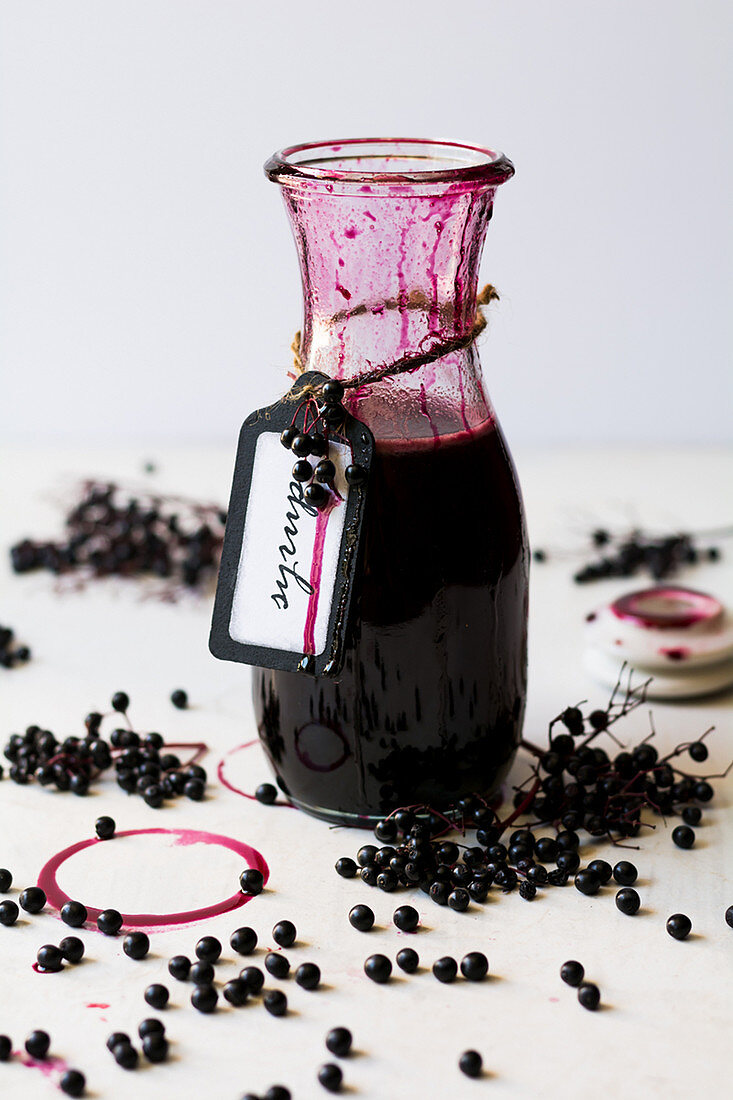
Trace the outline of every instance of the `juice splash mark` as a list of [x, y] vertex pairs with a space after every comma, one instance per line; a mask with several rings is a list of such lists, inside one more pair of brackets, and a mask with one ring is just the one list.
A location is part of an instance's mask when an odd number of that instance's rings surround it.
[[88, 1008], [93, 1008], [106, 1009], [110, 1007], [110, 1004], [104, 1003], [89, 1003], [85, 1006]]
[[[403, 353], [408, 347], [409, 316], [407, 282], [404, 271], [404, 267], [406, 259], [406, 243], [409, 230], [414, 226], [414, 221], [409, 221], [400, 229], [400, 238], [397, 267], [398, 285], [398, 306], [401, 320], [399, 352]], [[396, 206], [395, 209], [398, 213], [402, 207]]]
[[[117, 832], [113, 841], [102, 841], [95, 837], [73, 844], [55, 855], [42, 868], [38, 878], [38, 884], [46, 893], [48, 904], [58, 910], [70, 899], [59, 887], [56, 876], [59, 867], [72, 856], [96, 843], [112, 844], [126, 837], [145, 835], [176, 836], [175, 845], [188, 846], [196, 844], [218, 845], [227, 848], [243, 858], [247, 865], [261, 871], [265, 884], [269, 877], [269, 868], [262, 855], [249, 845], [224, 835], [188, 829], [149, 828]], [[251, 896], [239, 892], [211, 905], [194, 910], [160, 914], [123, 914], [123, 928], [142, 928], [157, 930], [204, 920], [238, 908], [251, 900]], [[87, 904], [89, 922], [95, 922], [102, 911]]]
[[68, 1069], [68, 1064], [65, 1060], [58, 1056], [49, 1054], [46, 1058], [42, 1060], [36, 1059], [27, 1054], [24, 1050], [17, 1050], [12, 1053], [26, 1068], [34, 1068], [39, 1070], [46, 1077], [51, 1077], [57, 1074], [60, 1075]]
[[343, 500], [337, 492], [330, 492], [328, 504], [318, 513], [316, 520], [316, 528], [310, 576], [311, 593], [309, 597], [304, 631], [303, 650], [304, 654], [315, 654], [315, 627], [317, 616], [323, 565], [323, 554], [327, 530], [328, 518], [330, 514]]
[[31, 964], [31, 968], [37, 973], [42, 974], [48, 974], [61, 973], [62, 971], [62, 967], [58, 970], [53, 970], [45, 968], [41, 966], [36, 962]]
[[[259, 739], [254, 739], [234, 747], [228, 751], [220, 761], [217, 767], [217, 776], [221, 784], [227, 789], [252, 801], [257, 801], [255, 794], [243, 790], [235, 785], [226, 777], [225, 770], [227, 759], [240, 751], [260, 744]], [[294, 808], [292, 803], [287, 800], [278, 800], [272, 805], [285, 806]]]

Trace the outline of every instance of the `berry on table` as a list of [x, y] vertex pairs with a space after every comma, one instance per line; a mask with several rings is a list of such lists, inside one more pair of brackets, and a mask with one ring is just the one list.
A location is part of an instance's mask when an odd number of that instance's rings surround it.
[[39, 887], [35, 886], [24, 889], [21, 893], [18, 899], [20, 906], [24, 911], [34, 914], [39, 913], [44, 907], [46, 903], [46, 893]]
[[393, 923], [400, 931], [407, 932], [413, 932], [417, 929], [419, 922], [419, 915], [416, 909], [412, 906], [408, 905], [398, 907], [394, 912], [393, 917]]
[[686, 825], [679, 825], [672, 830], [672, 839], [675, 845], [682, 849], [691, 849], [694, 845], [696, 837], [693, 829]]
[[166, 1060], [169, 1049], [169, 1044], [164, 1034], [156, 1032], [148, 1035], [143, 1038], [142, 1045], [143, 1053], [147, 1060], [152, 1063], [160, 1063]]
[[419, 957], [416, 951], [411, 948], [403, 948], [397, 953], [396, 958], [397, 965], [406, 973], [414, 973], [417, 969], [419, 965]]
[[223, 989], [224, 998], [230, 1003], [235, 1006], [240, 1006], [245, 1003], [249, 995], [249, 989], [246, 982], [241, 978], [236, 978], [227, 982]]
[[272, 783], [263, 783], [258, 785], [255, 791], [255, 797], [258, 802], [265, 805], [271, 805], [275, 803], [277, 798], [277, 789]]
[[281, 947], [290, 947], [296, 942], [297, 932], [295, 925], [290, 920], [283, 920], [275, 924], [272, 931], [274, 941]]
[[165, 1026], [162, 1021], [156, 1018], [145, 1018], [138, 1026], [138, 1034], [141, 1039], [153, 1034], [165, 1034]]
[[593, 1011], [598, 1008], [600, 1001], [600, 991], [597, 985], [593, 983], [583, 983], [578, 989], [578, 1001], [586, 1009]]
[[70, 936], [62, 939], [58, 945], [64, 959], [72, 964], [78, 964], [84, 956], [85, 948], [82, 940], [75, 936]]
[[354, 878], [358, 870], [356, 862], [352, 859], [348, 857], [341, 857], [336, 861], [335, 868], [338, 875], [344, 878]]
[[261, 871], [255, 868], [248, 868], [242, 872], [239, 879], [241, 892], [249, 896], [256, 896], [261, 893], [264, 885], [264, 877]]
[[152, 983], [145, 991], [144, 996], [145, 1002], [158, 1011], [165, 1008], [168, 1002], [169, 996], [169, 991], [165, 986], [159, 983]]
[[318, 1080], [324, 1089], [330, 1092], [336, 1092], [340, 1091], [343, 1079], [343, 1074], [341, 1068], [337, 1065], [333, 1063], [326, 1063], [319, 1068], [318, 1073]]
[[190, 979], [196, 985], [209, 985], [214, 982], [215, 974], [214, 966], [211, 963], [200, 960], [193, 964], [190, 970]]
[[271, 975], [279, 980], [283, 980], [288, 976], [290, 969], [290, 964], [286, 957], [275, 952], [271, 952], [265, 957], [264, 964], [266, 969]]
[[191, 968], [191, 962], [189, 958], [183, 955], [178, 955], [171, 958], [168, 963], [168, 970], [172, 977], [180, 981], [185, 981], [189, 976]]
[[725, 920], [729, 927], [733, 928], [733, 904], [726, 909], [725, 915]]
[[188, 696], [186, 691], [182, 689], [175, 689], [170, 696], [170, 700], [174, 707], [178, 709], [186, 709], [188, 706]]
[[134, 931], [127, 934], [123, 941], [123, 951], [129, 957], [135, 960], [141, 960], [146, 957], [150, 949], [150, 940], [146, 933], [139, 931]]
[[627, 915], [635, 915], [638, 911], [640, 907], [640, 897], [637, 891], [630, 887], [625, 887], [618, 891], [615, 898], [615, 902], [618, 909], [623, 913]]
[[257, 995], [261, 990], [264, 984], [264, 974], [258, 967], [250, 966], [242, 969], [239, 976], [246, 982], [249, 990], [252, 995]]
[[313, 990], [317, 988], [320, 983], [321, 975], [320, 969], [316, 964], [307, 962], [299, 965], [295, 972], [295, 980], [298, 985], [307, 990]]
[[432, 968], [433, 975], [442, 983], [449, 983], [453, 981], [457, 975], [458, 967], [455, 959], [448, 956], [444, 956], [435, 961]]
[[389, 980], [392, 970], [392, 964], [388, 957], [381, 954], [375, 954], [370, 956], [365, 960], [364, 967], [365, 974], [373, 981], [379, 984], [384, 984]]
[[19, 910], [18, 905], [13, 901], [8, 899], [0, 902], [0, 924], [7, 926], [12, 926], [17, 921], [19, 914]]
[[123, 924], [123, 919], [121, 914], [116, 909], [106, 909], [100, 913], [97, 919], [97, 928], [104, 934], [110, 936], [114, 936], [118, 934]]
[[58, 946], [47, 944], [39, 948], [37, 952], [37, 963], [43, 970], [51, 972], [60, 971], [63, 967], [63, 955]]
[[47, 1032], [40, 1030], [34, 1030], [27, 1038], [24, 1045], [27, 1052], [30, 1056], [38, 1060], [44, 1060], [50, 1047], [50, 1037]]
[[100, 816], [95, 823], [95, 830], [98, 838], [104, 840], [113, 838], [115, 834], [116, 826], [114, 819], [108, 816]]
[[205, 962], [214, 963], [218, 960], [221, 955], [222, 947], [221, 943], [216, 937], [210, 936], [205, 936], [198, 941], [195, 948], [195, 953], [198, 959]]
[[287, 1011], [287, 997], [281, 990], [268, 990], [263, 997], [263, 1003], [266, 1010], [272, 1015], [277, 1017], [284, 1016]]
[[86, 921], [88, 917], [87, 909], [81, 902], [75, 901], [68, 901], [61, 907], [60, 914], [62, 921], [71, 927], [81, 927]]
[[626, 886], [632, 886], [638, 877], [638, 872], [636, 867], [631, 863], [627, 861], [620, 861], [613, 867], [613, 878], [619, 885]]
[[374, 914], [369, 906], [362, 904], [357, 904], [349, 912], [348, 917], [350, 924], [356, 929], [362, 932], [367, 932], [372, 929], [375, 919]]
[[601, 885], [605, 885], [611, 880], [613, 872], [612, 866], [606, 861], [601, 859], [594, 859], [588, 865], [588, 870], [594, 872], [600, 880]]
[[461, 1072], [465, 1075], [472, 1078], [476, 1078], [480, 1077], [483, 1069], [483, 1060], [481, 1054], [474, 1050], [469, 1050], [464, 1052], [460, 1055], [458, 1064]]
[[692, 924], [690, 918], [684, 914], [678, 913], [670, 916], [666, 923], [666, 929], [669, 935], [678, 940], [684, 940], [689, 934], [692, 928]]
[[585, 971], [581, 963], [574, 960], [569, 960], [562, 965], [560, 969], [560, 975], [562, 980], [567, 984], [573, 987], [578, 987], [583, 980]]
[[596, 895], [601, 885], [601, 881], [598, 875], [588, 868], [577, 872], [574, 881], [575, 887], [582, 893], [588, 896]]
[[461, 972], [466, 979], [472, 981], [480, 981], [484, 979], [488, 973], [489, 967], [488, 958], [481, 952], [475, 951], [469, 953], [462, 958], [460, 965]]
[[0, 1063], [8, 1060], [12, 1051], [12, 1043], [10, 1039], [7, 1035], [0, 1034]]
[[127, 1042], [118, 1043], [112, 1047], [112, 1054], [117, 1064], [123, 1068], [129, 1070], [135, 1069], [138, 1066], [139, 1056], [137, 1051], [128, 1040]]
[[4, 868], [0, 868], [0, 893], [6, 893], [10, 890], [12, 883], [12, 875], [10, 871]]
[[326, 1048], [333, 1054], [338, 1057], [346, 1057], [350, 1053], [353, 1041], [351, 1032], [347, 1028], [341, 1027], [337, 1027], [330, 1030], [327, 1035], [325, 1041]]
[[230, 946], [237, 954], [244, 955], [249, 955], [255, 950], [258, 940], [256, 932], [251, 927], [241, 927], [233, 932], [230, 938]]
[[191, 995], [191, 1004], [198, 1011], [207, 1014], [214, 1012], [216, 1008], [218, 997], [217, 991], [213, 985], [196, 985]]
[[62, 1075], [59, 1081], [59, 1087], [62, 1092], [71, 1097], [81, 1097], [84, 1093], [86, 1082], [84, 1074], [77, 1070], [73, 1069], [68, 1069]]

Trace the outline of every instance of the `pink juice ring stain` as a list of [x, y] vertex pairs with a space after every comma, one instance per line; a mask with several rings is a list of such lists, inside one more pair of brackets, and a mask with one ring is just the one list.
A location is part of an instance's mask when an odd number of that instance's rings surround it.
[[[228, 758], [243, 750], [250, 748], [256, 745], [260, 745], [259, 739], [252, 739], [229, 750], [219, 762], [217, 769], [217, 777], [223, 786], [234, 793], [253, 801], [257, 801], [256, 795], [252, 792], [245, 791], [238, 787], [227, 778], [226, 773], [226, 763]], [[284, 800], [278, 801], [273, 805], [293, 807], [291, 802]]]
[[[126, 837], [145, 835], [168, 835], [177, 837], [176, 845], [213, 844], [227, 848], [243, 858], [248, 866], [262, 872], [265, 885], [268, 881], [269, 869], [265, 859], [257, 850], [242, 842], [224, 835], [188, 829], [148, 828], [117, 832], [113, 841], [103, 841], [96, 837], [78, 842], [66, 848], [49, 859], [39, 873], [38, 884], [46, 894], [48, 904], [58, 911], [70, 898], [59, 887], [56, 876], [59, 867], [75, 854], [93, 845], [115, 843]], [[192, 910], [160, 914], [146, 913], [123, 913], [123, 928], [144, 928], [158, 930], [204, 920], [237, 909], [251, 900], [251, 896], [238, 892], [213, 904]], [[89, 923], [96, 921], [103, 910], [87, 905]]]

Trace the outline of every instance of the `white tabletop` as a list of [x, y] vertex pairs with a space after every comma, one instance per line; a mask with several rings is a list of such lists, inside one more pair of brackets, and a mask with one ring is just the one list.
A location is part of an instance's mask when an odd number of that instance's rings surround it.
[[[241, 909], [199, 924], [153, 933], [149, 960], [134, 963], [123, 955], [121, 942], [85, 928], [86, 961], [53, 976], [33, 972], [36, 949], [71, 932], [49, 910], [0, 930], [0, 1033], [11, 1034], [16, 1050], [33, 1027], [51, 1032], [53, 1054], [85, 1072], [92, 1097], [236, 1097], [282, 1082], [297, 1100], [327, 1096], [316, 1080], [329, 1027], [350, 1027], [358, 1053], [342, 1062], [349, 1094], [371, 1100], [560, 1096], [686, 1097], [729, 1093], [733, 934], [723, 915], [733, 902], [732, 775], [720, 785], [691, 852], [673, 847], [669, 823], [643, 832], [637, 852], [624, 853], [638, 865], [642, 911], [632, 919], [617, 912], [611, 886], [589, 899], [571, 887], [542, 891], [532, 903], [492, 891], [489, 902], [462, 915], [436, 906], [421, 893], [385, 894], [335, 876], [333, 862], [369, 839], [365, 834], [330, 828], [289, 808], [264, 808], [217, 783], [217, 766], [223, 758], [231, 784], [250, 790], [269, 775], [259, 745], [227, 757], [228, 751], [255, 737], [247, 668], [216, 662], [207, 652], [210, 601], [188, 598], [172, 606], [147, 598], [138, 584], [116, 580], [62, 593], [49, 573], [12, 576], [4, 548], [24, 535], [54, 536], [74, 478], [91, 475], [227, 502], [233, 448], [119, 452], [15, 451], [1, 456], [0, 623], [11, 625], [34, 652], [27, 667], [0, 672], [0, 738], [36, 722], [58, 734], [78, 734], [87, 711], [107, 709], [113, 691], [128, 691], [135, 728], [161, 731], [169, 741], [207, 742], [210, 785], [205, 803], [180, 800], [157, 812], [105, 779], [88, 799], [0, 782], [0, 864], [14, 872], [13, 890], [34, 883], [43, 864], [65, 846], [92, 836], [96, 816], [110, 813], [121, 829], [197, 829], [239, 839], [261, 852], [271, 869], [267, 891]], [[731, 456], [719, 451], [585, 451], [517, 455], [533, 543], [550, 549], [550, 561], [532, 568], [530, 686], [525, 735], [542, 744], [550, 717], [582, 698], [602, 706], [607, 695], [581, 667], [583, 617], [594, 606], [635, 585], [614, 580], [581, 587], [570, 580], [578, 559], [568, 553], [596, 523], [621, 528], [637, 523], [663, 531], [715, 527], [730, 522]], [[164, 836], [100, 844], [64, 863], [57, 878], [67, 893], [99, 907], [152, 912], [197, 908], [235, 892], [242, 860], [221, 847], [172, 846]], [[189, 1005], [190, 986], [169, 978], [166, 961], [176, 952], [191, 955], [198, 936], [211, 933], [225, 942], [221, 978], [234, 977], [243, 964], [227, 946], [232, 929], [250, 923], [268, 948], [273, 924], [284, 917], [296, 922], [299, 942], [286, 952], [292, 964], [312, 960], [322, 968], [324, 987], [312, 993], [284, 981], [291, 1010], [286, 1018], [271, 1018], [258, 1002], [202, 1016]], [[693, 739], [714, 723], [706, 771], [721, 771], [733, 756], [730, 695], [692, 703], [653, 704], [659, 750]], [[115, 1064], [104, 1043], [112, 1029], [133, 1032], [149, 1011], [142, 992], [154, 980], [170, 987], [172, 1004], [162, 1013], [172, 1045], [169, 1063], [126, 1072]], [[428, 970], [436, 957], [477, 949], [489, 955], [490, 979], [441, 986]], [[408, 943], [419, 951], [424, 969], [379, 987], [363, 976], [363, 960], [374, 951], [392, 956]], [[2, 1097], [47, 1098], [56, 1079], [15, 1060], [0, 1067]], [[679, 579], [732, 602], [733, 543], [728, 542], [721, 562], [688, 569]], [[566, 958], [578, 958], [602, 991], [603, 1011], [586, 1012], [557, 974]], [[423, 927], [414, 937], [398, 933], [389, 921], [396, 904], [409, 901], [419, 909]], [[358, 901], [374, 907], [378, 927], [366, 936], [350, 928], [345, 914]], [[458, 1073], [457, 1058], [467, 1047], [481, 1051], [488, 1074], [475, 1082]], [[691, 916], [694, 934], [681, 943], [666, 935], [665, 918], [679, 910]], [[615, 728], [624, 741], [646, 735], [649, 720], [646, 706]], [[186, 688], [192, 707], [177, 712], [168, 700], [173, 688]], [[583, 859], [608, 855], [608, 846], [584, 844]], [[153, 476], [141, 472], [148, 457], [160, 466]], [[527, 771], [520, 754], [512, 780]], [[249, 960], [262, 966], [263, 949]]]

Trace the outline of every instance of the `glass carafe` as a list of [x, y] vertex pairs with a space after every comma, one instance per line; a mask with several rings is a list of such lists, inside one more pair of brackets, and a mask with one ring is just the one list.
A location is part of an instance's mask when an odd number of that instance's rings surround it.
[[[283, 791], [300, 808], [333, 822], [367, 825], [400, 806], [426, 805], [443, 811], [472, 791], [491, 798], [509, 768], [520, 737], [525, 698], [528, 553], [521, 497], [511, 457], [484, 388], [476, 343], [467, 345], [413, 370], [347, 390], [346, 407], [372, 430], [376, 444], [355, 609], [344, 668], [335, 679], [256, 668], [254, 697], [259, 733]], [[380, 139], [294, 146], [273, 156], [264, 167], [269, 178], [280, 185], [298, 250], [304, 293], [304, 317], [299, 350], [302, 366], [343, 380], [470, 336], [476, 317], [478, 267], [497, 186], [513, 175], [512, 163], [492, 151], [444, 142]]]

